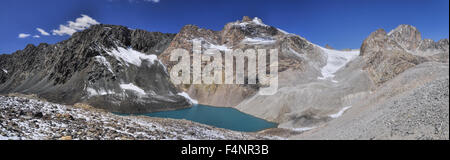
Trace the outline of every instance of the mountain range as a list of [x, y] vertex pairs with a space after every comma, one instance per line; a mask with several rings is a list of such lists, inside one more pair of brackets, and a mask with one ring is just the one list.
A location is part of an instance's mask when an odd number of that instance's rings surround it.
[[[266, 120], [278, 123], [278, 128], [269, 129], [262, 132], [298, 139], [394, 139], [399, 137], [417, 139], [448, 139], [448, 115], [449, 39], [443, 39], [436, 42], [430, 39], [422, 39], [420, 32], [412, 25], [401, 25], [388, 33], [382, 29], [374, 31], [363, 41], [360, 49], [335, 50], [329, 46], [321, 47], [298, 35], [292, 34], [275, 27], [264, 24], [261, 19], [244, 16], [241, 20], [228, 23], [219, 31], [204, 29], [194, 25], [186, 25], [176, 34], [153, 32], [113, 25], [99, 24], [74, 34], [67, 40], [54, 44], [27, 45], [24, 49], [10, 54], [0, 55], [0, 93], [5, 94], [13, 93], [32, 94], [52, 102], [66, 104], [85, 103], [111, 112], [126, 113], [143, 113], [186, 108], [197, 102], [201, 104], [225, 107], [233, 107], [241, 111]], [[193, 40], [201, 40], [203, 49], [216, 49], [225, 54], [224, 50], [237, 49], [278, 49], [279, 53], [278, 69], [279, 89], [275, 95], [259, 95], [257, 91], [261, 86], [257, 84], [231, 84], [223, 85], [187, 84], [175, 85], [170, 81], [169, 72], [176, 62], [169, 61], [171, 51], [180, 48], [188, 50], [192, 54]]]

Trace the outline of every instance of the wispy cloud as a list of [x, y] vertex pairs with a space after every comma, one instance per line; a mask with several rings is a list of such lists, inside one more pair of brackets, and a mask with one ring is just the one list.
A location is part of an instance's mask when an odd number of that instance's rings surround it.
[[30, 34], [20, 33], [18, 36], [18, 38], [26, 38], [30, 36]]
[[59, 28], [60, 29], [52, 30], [52, 34], [55, 35], [63, 36], [64, 35], [71, 35], [76, 32], [79, 31], [83, 30], [91, 26], [91, 25], [100, 24], [96, 20], [92, 18], [87, 15], [80, 15], [83, 16], [78, 18], [74, 21], [68, 21], [66, 25], [60, 25]]
[[40, 38], [40, 36], [38, 35], [34, 35], [33, 38]]
[[39, 28], [37, 28], [35, 29], [41, 33], [41, 35], [47, 36], [51, 35], [43, 29]]

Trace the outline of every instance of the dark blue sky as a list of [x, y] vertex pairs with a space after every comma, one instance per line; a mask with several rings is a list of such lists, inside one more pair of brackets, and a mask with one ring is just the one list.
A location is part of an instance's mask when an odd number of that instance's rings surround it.
[[[27, 43], [38, 44], [42, 42], [53, 43], [69, 38], [68, 35], [60, 36], [52, 34], [52, 30], [58, 29], [61, 24], [66, 25], [68, 21], [72, 21], [84, 14], [103, 24], [115, 24], [152, 31], [176, 33], [186, 24], [194, 24], [204, 28], [219, 30], [228, 22], [240, 19], [244, 15], [260, 17], [265, 23], [304, 37], [314, 43], [321, 45], [329, 44], [336, 48], [359, 48], [363, 39], [376, 29], [383, 28], [388, 31], [401, 24], [410, 24], [415, 26], [422, 32], [422, 37], [436, 40], [449, 37], [449, 0], [443, 0], [159, 0], [159, 2], [145, 2], [145, 0], [3, 0], [0, 3], [0, 53], [10, 53], [24, 48]], [[35, 28], [42, 28], [51, 35], [48, 36], [41, 35]], [[24, 38], [18, 37], [21, 32], [31, 36]], [[32, 38], [37, 34], [41, 38]]]

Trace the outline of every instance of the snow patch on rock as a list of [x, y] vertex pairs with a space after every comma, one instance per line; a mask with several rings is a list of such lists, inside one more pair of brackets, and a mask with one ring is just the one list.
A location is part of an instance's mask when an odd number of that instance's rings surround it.
[[144, 90], [137, 86], [132, 83], [128, 83], [130, 84], [120, 84], [120, 87], [125, 90], [130, 90], [135, 92], [141, 95], [145, 95], [147, 93]]
[[314, 129], [315, 128], [317, 127], [302, 127], [300, 128], [293, 128], [292, 130], [299, 132], [302, 132]]
[[104, 56], [96, 56], [94, 57], [96, 61], [108, 68], [108, 70], [112, 73], [114, 73], [112, 69], [111, 65], [106, 59]]
[[87, 88], [86, 89], [86, 90], [89, 96], [100, 96], [104, 95], [115, 94], [115, 92], [110, 90], [99, 89], [97, 90], [89, 87]]
[[255, 24], [260, 26], [267, 27], [267, 25], [263, 23], [261, 19], [257, 17], [254, 17], [252, 21], [244, 22], [236, 22], [232, 25], [237, 25], [241, 27], [247, 27], [247, 25], [251, 23], [251, 24]]
[[250, 44], [272, 44], [276, 42], [277, 41], [271, 38], [263, 38], [259, 37], [251, 38], [247, 37], [241, 41], [243, 42], [241, 43]]
[[198, 104], [198, 101], [194, 99], [193, 99], [185, 92], [181, 92], [177, 94], [181, 96], [182, 96], [189, 100], [190, 102], [194, 104]]
[[330, 118], [337, 118], [343, 115], [344, 112], [352, 107], [353, 106], [348, 106], [343, 108], [340, 110], [340, 111], [334, 114], [329, 115]]
[[226, 51], [231, 50], [231, 48], [225, 45], [217, 45], [212, 43], [208, 41], [203, 38], [194, 38], [196, 39], [192, 39], [192, 42], [196, 41], [197, 42], [201, 42], [202, 44], [201, 48], [206, 50], [209, 49], [216, 49], [220, 51]]
[[108, 54], [118, 59], [118, 60], [126, 62], [127, 64], [131, 64], [135, 65], [139, 67], [141, 66], [143, 60], [148, 61], [150, 64], [151, 66], [154, 62], [154, 61], [158, 60], [156, 55], [150, 54], [152, 55], [148, 55], [132, 49], [133, 48], [124, 49], [126, 48], [119, 47], [116, 49], [112, 49], [114, 50], [107, 51], [107, 55]]
[[208, 49], [216, 49], [220, 51], [225, 51], [230, 50], [230, 48], [224, 45], [218, 45], [210, 44], [209, 42], [209, 46]]
[[252, 21], [254, 23], [258, 25], [264, 26], [268, 26], [264, 24], [260, 18], [256, 17], [254, 17]]
[[292, 34], [281, 29], [277, 28], [278, 31], [283, 33], [284, 34], [288, 35], [286, 34]]
[[313, 126], [314, 127], [304, 127], [296, 128], [284, 127], [280, 127], [280, 128], [292, 130], [298, 132], [303, 132], [317, 128]]

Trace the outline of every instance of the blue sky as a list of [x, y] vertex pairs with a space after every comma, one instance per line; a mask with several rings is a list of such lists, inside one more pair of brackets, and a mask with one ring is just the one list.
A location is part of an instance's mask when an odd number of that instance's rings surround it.
[[[235, 21], [246, 15], [252, 17], [256, 16], [260, 18], [267, 24], [304, 37], [314, 43], [321, 45], [328, 44], [336, 48], [359, 48], [364, 38], [376, 29], [383, 28], [388, 31], [401, 24], [410, 24], [415, 26], [422, 32], [422, 37], [437, 40], [449, 37], [449, 0], [443, 0], [62, 0], [1, 0], [0, 5], [0, 53], [10, 53], [23, 48], [29, 43], [36, 44], [44, 42], [52, 44], [69, 38], [69, 35], [53, 35], [52, 30], [60, 30], [60, 25], [69, 26], [68, 21], [80, 24], [75, 20], [83, 15], [89, 16], [79, 20], [81, 24], [90, 24], [90, 19], [100, 23], [121, 25], [152, 31], [158, 31], [172, 33], [177, 33], [185, 24], [194, 24], [204, 28], [219, 30], [228, 22]], [[49, 35], [42, 35], [36, 28], [44, 29]], [[32, 37], [39, 34], [39, 38]], [[24, 33], [20, 39], [20, 33]]]

